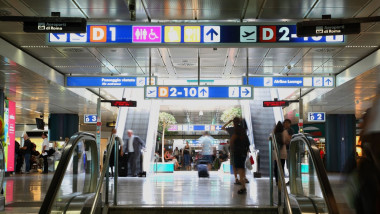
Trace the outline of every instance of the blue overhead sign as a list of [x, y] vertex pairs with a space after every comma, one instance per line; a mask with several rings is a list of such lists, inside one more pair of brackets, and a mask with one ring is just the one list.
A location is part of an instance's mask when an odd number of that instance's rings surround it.
[[269, 44], [273, 43], [280, 44], [298, 43], [307, 44], [319, 43], [330, 44], [344, 44], [346, 38], [342, 35], [306, 37], [296, 37], [297, 32], [296, 25], [276, 25], [278, 24], [258, 25], [233, 25], [229, 24], [223, 25], [195, 25], [191, 24], [165, 25], [127, 25], [97, 24], [87, 25], [87, 33], [50, 33], [47, 40], [49, 44], [87, 45], [108, 44], [133, 44], [140, 45], [153, 44], [156, 46], [161, 46], [167, 44], [189, 44], [193, 45], [200, 44], [208, 44], [212, 45], [225, 44], [239, 44], [247, 46], [253, 46], [256, 44]]
[[[66, 86], [69, 87], [142, 87], [149, 84], [149, 77], [137, 77], [115, 76], [111, 76], [95, 77], [73, 76], [67, 76], [66, 79]], [[151, 82], [152, 85], [154, 85], [156, 81], [156, 77], [152, 77]]]
[[325, 120], [325, 112], [308, 112], [308, 121], [311, 122], [325, 122], [326, 118]]
[[84, 117], [84, 123], [87, 124], [93, 124], [97, 123], [97, 115], [95, 114], [96, 115], [89, 114], [85, 114]]
[[[270, 77], [266, 77], [249, 77], [249, 85], [253, 85], [255, 87], [323, 87], [325, 88], [330, 87], [334, 87], [334, 78], [332, 77], [324, 77], [320, 76], [316, 77], [309, 77], [305, 76], [301, 77], [300, 76], [296, 77], [291, 77], [287, 76], [281, 77], [274, 76]], [[246, 85], [247, 81], [246, 77], [243, 77], [243, 84]]]
[[251, 86], [144, 86], [145, 91], [144, 93], [145, 99], [206, 99], [253, 99], [253, 91]]

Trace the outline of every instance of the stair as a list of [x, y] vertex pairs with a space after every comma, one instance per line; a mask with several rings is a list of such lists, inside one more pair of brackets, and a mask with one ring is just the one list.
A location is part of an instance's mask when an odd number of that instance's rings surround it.
[[270, 89], [262, 88], [254, 88], [254, 100], [250, 101], [250, 105], [252, 125], [253, 132], [255, 145], [255, 148], [260, 151], [260, 171], [263, 176], [269, 176], [269, 148], [268, 141], [269, 135], [272, 131], [274, 127], [275, 123], [273, 108], [263, 108], [263, 101], [267, 101], [271, 99]]
[[108, 208], [108, 214], [120, 214], [124, 213], [133, 214], [179, 214], [177, 213], [186, 214], [244, 214], [278, 214], [278, 207], [256, 207], [258, 206], [250, 207], [192, 207], [141, 207], [119, 206], [112, 206]]

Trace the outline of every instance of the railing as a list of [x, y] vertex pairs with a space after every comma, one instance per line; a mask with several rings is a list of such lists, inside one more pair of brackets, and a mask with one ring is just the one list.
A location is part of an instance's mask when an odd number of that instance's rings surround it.
[[[269, 149], [270, 165], [269, 170], [270, 168], [270, 205], [273, 206], [273, 175], [272, 164], [273, 156], [277, 163], [278, 175], [279, 182], [278, 185], [278, 205], [281, 209], [282, 207], [282, 200], [281, 193], [284, 193], [284, 202], [286, 210], [288, 214], [292, 214], [292, 210], [291, 208], [289, 195], [288, 191], [286, 187], [284, 172], [281, 166], [280, 156], [279, 155], [279, 151], [274, 133], [272, 133], [269, 138]], [[273, 150], [274, 156], [272, 153]]]
[[310, 203], [311, 201], [312, 206], [308, 205], [303, 206], [300, 202], [299, 207], [302, 213], [305, 212], [309, 212], [314, 209], [316, 213], [329, 213], [334, 214], [338, 213], [338, 210], [334, 196], [328, 179], [326, 171], [319, 153], [319, 150], [310, 136], [306, 134], [297, 134], [292, 137], [290, 145], [290, 174], [289, 172], [291, 194], [296, 198], [303, 198], [305, 203]]
[[89, 204], [89, 199], [94, 196], [98, 181], [99, 169], [99, 161], [95, 136], [91, 134], [82, 132], [78, 132], [71, 137], [67, 145], [64, 149], [59, 163], [39, 212], [40, 214], [53, 213], [65, 213], [71, 211], [75, 211], [78, 213], [86, 213], [93, 203]]
[[118, 172], [118, 162], [119, 150], [119, 146], [122, 141], [118, 136], [112, 135], [111, 139], [108, 144], [107, 147], [107, 151], [105, 159], [105, 161], [103, 164], [103, 168], [100, 175], [99, 181], [96, 188], [95, 197], [91, 210], [91, 214], [95, 213], [98, 203], [96, 202], [100, 199], [103, 186], [104, 179], [106, 176], [106, 184], [104, 189], [105, 193], [105, 204], [108, 205], [109, 185], [109, 161], [111, 156], [112, 150], [113, 147], [115, 152], [114, 161], [115, 165], [114, 182], [114, 194], [113, 201], [114, 205], [117, 205], [117, 194]]

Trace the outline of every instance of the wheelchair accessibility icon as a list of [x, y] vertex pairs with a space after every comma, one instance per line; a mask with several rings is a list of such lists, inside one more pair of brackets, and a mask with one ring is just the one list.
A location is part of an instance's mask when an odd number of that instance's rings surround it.
[[150, 29], [149, 38], [150, 40], [154, 40], [160, 38], [155, 34], [157, 33], [153, 32], [153, 29]]

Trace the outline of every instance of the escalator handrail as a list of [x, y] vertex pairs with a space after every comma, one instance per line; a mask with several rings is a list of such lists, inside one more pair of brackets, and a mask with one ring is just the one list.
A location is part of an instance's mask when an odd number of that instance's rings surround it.
[[2, 158], [1, 157], [2, 161], [0, 168], [1, 172], [0, 178], [1, 177], [0, 183], [1, 187], [0, 185], [0, 190], [2, 189], [5, 176], [5, 153], [4, 148], [2, 143], [0, 143], [0, 150], [3, 152], [1, 153], [3, 157]]
[[[281, 183], [282, 191], [284, 192], [285, 204], [286, 209], [288, 214], [292, 214], [292, 210], [291, 208], [289, 194], [287, 189], [286, 186], [284, 172], [282, 168], [282, 167], [277, 167], [278, 170], [280, 175], [279, 178], [279, 179]], [[278, 166], [281, 162], [279, 158], [279, 151], [277, 145], [276, 137], [274, 132], [273, 131], [270, 135], [269, 139], [271, 143], [274, 150], [274, 153], [275, 159], [277, 162]], [[280, 188], [280, 185], [277, 187]]]
[[[290, 155], [291, 157], [295, 157], [293, 153], [292, 152], [292, 142], [299, 141], [303, 141], [306, 146], [307, 146], [309, 151], [310, 151], [310, 156], [314, 165], [320, 185], [321, 185], [321, 190], [328, 208], [330, 214], [335, 214], [339, 213], [335, 198], [329, 181], [327, 175], [322, 159], [320, 157], [319, 150], [316, 145], [311, 143], [308, 139], [305, 134], [296, 134], [292, 136], [292, 137], [289, 148], [290, 148]], [[293, 145], [297, 145], [294, 142]]]
[[[98, 169], [99, 164], [98, 162], [99, 160], [97, 151], [96, 140], [94, 135], [89, 133], [83, 132], [78, 132], [72, 136], [67, 144], [64, 149], [61, 156], [57, 169], [54, 174], [53, 178], [47, 192], [39, 212], [41, 214], [50, 213], [53, 204], [60, 187], [67, 168], [70, 162], [72, 154], [73, 154], [74, 150], [78, 144], [81, 140], [93, 142], [93, 148], [91, 148], [92, 153], [91, 156], [92, 159], [91, 164], [92, 171], [91, 172], [91, 184], [97, 183]], [[90, 188], [94, 189], [94, 185]]]
[[[115, 142], [121, 142], [120, 138], [117, 136], [113, 134], [111, 137], [109, 142], [107, 146], [107, 151], [105, 159], [105, 163], [104, 161], [103, 166], [99, 179], [99, 183], [98, 181], [97, 185], [94, 200], [92, 205], [90, 214], [91, 214], [95, 213], [96, 209], [97, 202], [100, 196], [100, 194], [102, 190], [104, 178], [109, 169], [109, 161], [111, 156], [112, 150], [115, 144]], [[118, 151], [116, 149], [115, 151], [115, 155], [118, 155]]]

